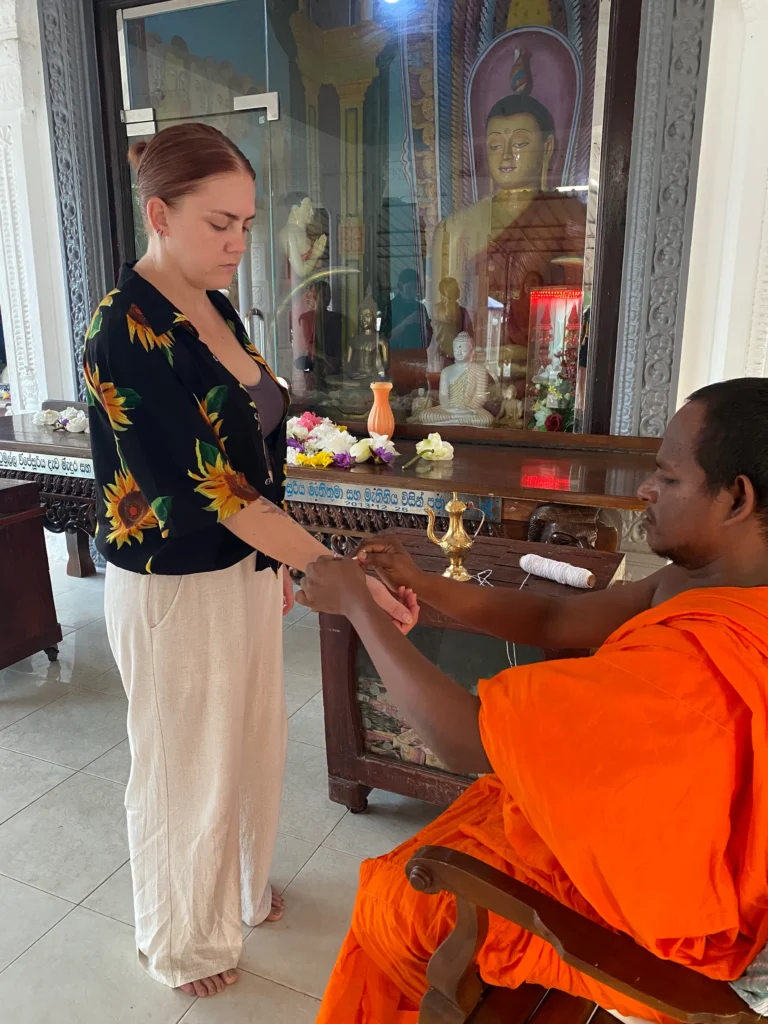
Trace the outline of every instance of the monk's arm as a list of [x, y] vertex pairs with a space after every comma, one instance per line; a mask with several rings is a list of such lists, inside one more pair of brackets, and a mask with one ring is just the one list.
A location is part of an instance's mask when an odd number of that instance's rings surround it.
[[455, 581], [419, 569], [397, 540], [376, 538], [363, 542], [356, 557], [367, 568], [374, 568], [390, 587], [406, 586], [414, 590], [421, 602], [427, 604], [462, 623], [502, 639], [549, 649], [582, 649], [599, 647], [619, 626], [651, 606], [658, 585], [672, 567], [665, 568], [642, 581], [618, 585], [606, 590], [559, 598], [503, 587], [480, 587]]
[[635, 583], [621, 584], [606, 590], [559, 598], [501, 587], [475, 587], [431, 573], [424, 573], [414, 588], [420, 601], [432, 606], [460, 622], [502, 639], [548, 649], [582, 649], [599, 647], [619, 626], [651, 606], [655, 585], [646, 580]]
[[347, 609], [347, 615], [372, 661], [391, 699], [428, 748], [452, 771], [463, 774], [485, 773], [493, 771], [481, 741], [479, 723], [480, 700], [427, 660], [406, 637], [402, 635], [367, 595]]

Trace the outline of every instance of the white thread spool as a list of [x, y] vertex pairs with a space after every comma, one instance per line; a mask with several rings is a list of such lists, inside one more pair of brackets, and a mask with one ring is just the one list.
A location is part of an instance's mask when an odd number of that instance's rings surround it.
[[533, 554], [522, 555], [519, 564], [524, 571], [530, 574], [576, 588], [589, 589], [595, 587], [596, 577], [587, 569], [575, 566], [566, 562], [554, 560]]

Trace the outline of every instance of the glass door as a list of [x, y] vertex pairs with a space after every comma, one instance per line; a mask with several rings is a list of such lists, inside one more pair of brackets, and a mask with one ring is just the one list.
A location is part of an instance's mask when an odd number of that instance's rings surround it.
[[[117, 23], [123, 94], [123, 116], [129, 143], [150, 137], [167, 126], [188, 122], [200, 122], [216, 127], [236, 143], [256, 171], [256, 216], [250, 236], [250, 244], [228, 294], [247, 326], [253, 340], [262, 350], [272, 348], [265, 326], [273, 321], [273, 305], [271, 124], [280, 117], [278, 94], [266, 91], [265, 23], [263, 5], [249, 0], [166, 0], [117, 12]], [[137, 204], [134, 179], [132, 183], [136, 254], [141, 256], [147, 247], [143, 219]]]

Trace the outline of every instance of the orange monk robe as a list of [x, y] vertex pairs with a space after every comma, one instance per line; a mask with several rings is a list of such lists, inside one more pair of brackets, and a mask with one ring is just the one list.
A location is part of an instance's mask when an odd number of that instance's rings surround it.
[[[723, 980], [738, 977], [768, 941], [768, 588], [724, 589], [690, 591], [633, 619], [614, 634], [593, 658], [545, 663], [507, 671], [480, 684], [482, 738], [495, 774], [482, 778], [429, 827], [387, 856], [364, 862], [351, 926], [323, 1001], [317, 1024], [414, 1024], [426, 985], [425, 968], [433, 951], [452, 929], [456, 904], [450, 895], [427, 896], [411, 889], [403, 872], [409, 857], [423, 845], [443, 845], [471, 854], [610, 928], [626, 932], [647, 949]], [[512, 988], [529, 981], [590, 998], [625, 1015], [660, 1021], [663, 1017], [585, 977], [561, 962], [550, 945], [491, 913], [489, 934], [478, 959], [484, 981]]]

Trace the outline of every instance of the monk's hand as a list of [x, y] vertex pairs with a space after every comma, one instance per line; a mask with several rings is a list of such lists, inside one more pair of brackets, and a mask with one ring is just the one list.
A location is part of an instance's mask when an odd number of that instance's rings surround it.
[[419, 609], [414, 593], [404, 588], [396, 593], [390, 592], [379, 580], [365, 575], [357, 560], [334, 557], [321, 557], [307, 566], [301, 589], [296, 596], [297, 602], [315, 611], [352, 617], [352, 613], [363, 610], [375, 602], [386, 612], [400, 631], [406, 633], [415, 625], [418, 618]]
[[346, 559], [336, 556], [322, 556], [307, 565], [301, 588], [296, 595], [296, 602], [310, 608], [312, 611], [338, 615], [348, 615], [349, 611], [357, 605], [368, 603], [371, 598], [365, 575], [360, 565], [352, 559]]
[[397, 591], [401, 586], [414, 591], [418, 591], [419, 570], [412, 558], [399, 541], [392, 539], [382, 540], [372, 539], [363, 542], [354, 555], [363, 567], [374, 569], [385, 584], [392, 590]]

